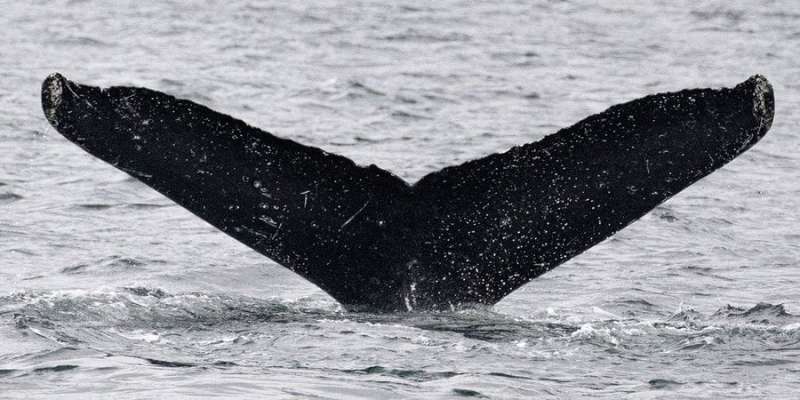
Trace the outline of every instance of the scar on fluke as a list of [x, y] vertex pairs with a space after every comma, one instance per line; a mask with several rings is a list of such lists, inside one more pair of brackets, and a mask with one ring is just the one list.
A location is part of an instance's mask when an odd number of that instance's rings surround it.
[[756, 75], [732, 88], [687, 90], [651, 95], [619, 104], [537, 141], [431, 173], [412, 183], [374, 165], [362, 168], [347, 158], [279, 137], [196, 103], [146, 88], [116, 86], [105, 89], [79, 84], [53, 73], [42, 85], [42, 105], [46, 119], [64, 136], [88, 152], [145, 183], [220, 230], [319, 286], [347, 308], [386, 311], [417, 309], [445, 309], [472, 304], [494, 304], [514, 290], [614, 234], [688, 186], [717, 169], [754, 145], [771, 127], [774, 111], [774, 94], [766, 78]]
[[360, 208], [342, 224], [340, 228], [343, 228], [353, 221], [367, 206], [369, 203], [369, 199], [368, 199], [361, 208]]

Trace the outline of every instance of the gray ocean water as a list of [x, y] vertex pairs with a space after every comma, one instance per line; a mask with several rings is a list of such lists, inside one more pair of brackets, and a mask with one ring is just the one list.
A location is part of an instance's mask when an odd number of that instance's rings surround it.
[[[164, 1], [160, 2], [40, 1], [0, 2], [0, 374], [0, 398], [181, 398], [185, 397], [361, 399], [428, 398], [670, 398], [797, 398], [800, 392], [800, 219], [800, 4], [796, 1], [616, 1], [418, 2], [405, 5], [379, 1], [337, 2]], [[97, 160], [62, 138], [44, 120], [39, 101], [40, 81], [52, 71], [88, 84], [145, 86], [197, 101], [282, 136], [345, 155], [363, 164], [374, 163], [412, 181], [434, 170], [538, 139], [612, 105], [652, 93], [695, 87], [732, 86], [757, 72], [774, 84], [777, 107], [772, 131], [753, 149], [683, 192], [610, 239], [520, 289], [491, 309], [381, 315], [346, 312], [317, 288], [223, 234], [125, 174]]]

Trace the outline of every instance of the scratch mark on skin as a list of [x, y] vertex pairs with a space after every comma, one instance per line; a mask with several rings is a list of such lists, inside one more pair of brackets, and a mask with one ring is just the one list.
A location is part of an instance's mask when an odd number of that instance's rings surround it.
[[69, 85], [70, 84], [65, 84], [61, 86], [63, 86], [71, 93], [72, 93], [75, 98], [83, 100], [89, 108], [96, 111], [96, 109], [87, 99], [83, 98], [76, 93]]
[[270, 226], [274, 228], [276, 228], [279, 226], [273, 219], [268, 216], [264, 216], [266, 215], [259, 217], [258, 219]]
[[366, 207], [369, 203], [371, 199], [368, 199], [361, 208], [360, 208], [349, 218], [341, 225], [340, 229], [342, 229], [354, 220]]
[[266, 239], [271, 239], [270, 237], [253, 229], [245, 227], [244, 229], [254, 235]]
[[282, 223], [278, 225], [275, 232], [273, 234], [271, 238], [272, 239], [274, 240], [277, 236], [280, 231], [281, 227], [282, 227]]
[[153, 175], [138, 171], [134, 169], [128, 168], [126, 168], [119, 166], [119, 158], [117, 158], [117, 160], [111, 165], [114, 165], [121, 170], [138, 179], [141, 177], [147, 178], [149, 179], [153, 177]]
[[308, 195], [310, 192], [310, 190], [305, 190], [307, 191], [300, 192], [299, 194], [304, 196], [304, 209], [306, 209], [308, 201]]

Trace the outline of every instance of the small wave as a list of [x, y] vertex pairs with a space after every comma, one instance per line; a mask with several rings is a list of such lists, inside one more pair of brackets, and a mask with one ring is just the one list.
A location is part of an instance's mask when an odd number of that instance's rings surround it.
[[166, 262], [162, 260], [133, 258], [118, 256], [113, 256], [104, 258], [92, 263], [82, 263], [62, 268], [60, 272], [68, 275], [81, 274], [93, 270], [105, 272], [110, 272], [125, 271], [143, 268], [149, 265], [156, 264], [162, 264]]
[[146, 297], [152, 297], [160, 299], [170, 296], [165, 291], [159, 288], [135, 287], [125, 287], [122, 289], [137, 296]]
[[179, 368], [194, 367], [196, 366], [196, 364], [184, 362], [172, 361], [162, 360], [150, 358], [143, 358], [151, 364], [163, 367]]
[[667, 222], [675, 222], [679, 219], [676, 216], [671, 213], [667, 211], [658, 214], [658, 217], [663, 220]]
[[409, 29], [403, 32], [387, 35], [380, 38], [387, 41], [406, 42], [437, 43], [435, 42], [469, 42], [472, 38], [471, 36], [466, 34], [455, 32], [440, 33], [438, 32], [424, 32], [413, 29]]
[[78, 204], [74, 207], [81, 209], [97, 211], [101, 210], [105, 210], [116, 206], [112, 204], [88, 203], [86, 204]]
[[159, 84], [167, 88], [181, 88], [185, 86], [185, 84], [183, 81], [166, 78], [163, 78], [159, 80]]
[[489, 398], [488, 397], [477, 391], [469, 389], [454, 388], [452, 391], [455, 394], [462, 397], [487, 398]]
[[27, 369], [16, 369], [12, 368], [4, 369], [0, 369], [0, 378], [5, 377], [20, 377], [27, 376], [31, 374], [39, 375], [57, 373], [75, 370], [79, 368], [79, 365], [65, 364]]
[[6, 204], [15, 202], [23, 199], [24, 197], [21, 195], [11, 192], [3, 192], [5, 193], [0, 193], [0, 204]]
[[440, 94], [434, 94], [428, 93], [426, 94], [422, 94], [422, 97], [430, 101], [438, 103], [457, 104], [461, 102], [454, 98], [448, 97], [444, 95]]
[[370, 138], [362, 136], [356, 136], [353, 138], [355, 142], [370, 143], [381, 143], [390, 141], [393, 139], [387, 138]]
[[356, 89], [364, 93], [375, 96], [386, 96], [386, 94], [379, 90], [371, 87], [366, 84], [356, 80], [352, 80], [348, 82], [350, 88]]
[[391, 376], [421, 382], [451, 378], [462, 374], [452, 371], [429, 372], [424, 370], [411, 370], [386, 368], [382, 366], [372, 366], [367, 368], [352, 370], [345, 370], [345, 373], [370, 375], [374, 374], [386, 376]]
[[505, 316], [487, 311], [478, 310], [467, 313], [452, 313], [427, 315], [423, 314], [413, 318], [406, 319], [401, 322], [419, 329], [428, 331], [457, 333], [466, 338], [488, 342], [512, 342], [527, 337], [567, 337], [579, 329], [571, 325], [548, 321], [531, 321], [511, 319]]
[[149, 209], [158, 208], [171, 207], [175, 205], [172, 203], [157, 204], [145, 203], [132, 203], [124, 205], [125, 208], [136, 209]]
[[398, 119], [407, 120], [428, 120], [432, 119], [431, 117], [410, 112], [401, 110], [397, 110], [390, 113], [391, 117]]
[[685, 322], [692, 322], [701, 320], [703, 317], [700, 313], [693, 309], [685, 309], [687, 310], [682, 310], [674, 314], [667, 319], [666, 322], [682, 321]]
[[434, 8], [426, 7], [403, 5], [397, 6], [397, 10], [401, 12], [415, 13], [422, 12], [431, 12], [435, 10]]
[[725, 342], [724, 340], [718, 337], [710, 336], [701, 336], [699, 337], [691, 337], [682, 342], [677, 349], [679, 351], [688, 351], [701, 349], [705, 348], [714, 347], [715, 345], [724, 344]]
[[87, 264], [78, 264], [76, 265], [62, 268], [60, 272], [64, 274], [78, 274], [83, 273], [85, 269], [89, 267], [89, 265]]
[[648, 385], [654, 389], [675, 389], [685, 384], [686, 383], [668, 379], [653, 379], [648, 381]]
[[580, 340], [584, 342], [595, 344], [605, 347], [611, 345], [615, 347], [620, 345], [620, 341], [612, 328], [608, 326], [597, 326], [597, 327], [590, 323], [585, 323], [578, 330], [574, 331], [571, 335], [572, 338]]
[[72, 370], [78, 368], [78, 365], [73, 365], [67, 364], [65, 365], [59, 365], [48, 367], [41, 367], [33, 369], [32, 372], [37, 373], [43, 373], [60, 372]]
[[724, 19], [731, 23], [736, 23], [742, 20], [745, 15], [743, 11], [721, 8], [717, 8], [712, 10], [707, 11], [699, 10], [694, 10], [690, 11], [690, 15], [698, 20], [702, 21], [706, 21], [718, 18]]
[[782, 304], [775, 305], [767, 303], [759, 303], [749, 309], [728, 305], [716, 311], [711, 318], [744, 319], [752, 323], [763, 323], [765, 324], [772, 323], [775, 318], [782, 318], [791, 317]]
[[715, 269], [710, 267], [703, 267], [692, 265], [688, 265], [680, 268], [681, 270], [696, 274], [696, 275], [701, 276], [708, 277], [725, 281], [734, 281], [734, 279], [721, 275], [717, 273], [714, 273]]
[[784, 326], [791, 320], [795, 320], [799, 318], [787, 312], [782, 304], [759, 303], [752, 307], [748, 308], [730, 305], [727, 305], [717, 310], [712, 314], [708, 316], [702, 314], [692, 309], [683, 310], [670, 316], [665, 322], [667, 324], [681, 321], [700, 328], [720, 323], [727, 324], [742, 322], [764, 325], [770, 327], [779, 325]]
[[[297, 96], [323, 96], [328, 100], [354, 100], [363, 99], [376, 100], [386, 97], [386, 93], [368, 84], [355, 79], [344, 80], [332, 79], [312, 90], [304, 90], [297, 93]], [[337, 110], [329, 105], [312, 103], [310, 104], [321, 108], [335, 111]]]
[[516, 379], [526, 380], [530, 380], [531, 378], [523, 376], [515, 375], [499, 372], [491, 372], [487, 375], [505, 378]]
[[112, 47], [109, 43], [101, 40], [89, 37], [83, 36], [72, 36], [68, 37], [63, 37], [55, 39], [53, 43], [61, 45], [73, 46], [78, 47]]
[[650, 308], [654, 308], [657, 306], [656, 305], [646, 300], [639, 298], [636, 298], [632, 299], [623, 299], [616, 301], [619, 303], [633, 306], [637, 307]]
[[792, 364], [796, 364], [797, 361], [785, 359], [781, 359], [767, 358], [768, 359], [752, 360], [741, 360], [733, 361], [731, 365], [746, 366], [750, 367], [763, 366], [772, 366]]

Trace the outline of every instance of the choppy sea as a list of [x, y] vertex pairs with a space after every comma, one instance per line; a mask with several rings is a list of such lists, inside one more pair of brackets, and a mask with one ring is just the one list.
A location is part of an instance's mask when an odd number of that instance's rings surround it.
[[[800, 4], [794, 0], [752, 1], [538, 1], [342, 2], [172, 1], [150, 2], [54, 1], [0, 2], [0, 398], [221, 398], [320, 399], [471, 398], [516, 399], [797, 398], [800, 385]], [[43, 118], [39, 98], [41, 80], [55, 70], [83, 84], [145, 86], [197, 101], [282, 136], [347, 156], [363, 164], [375, 163], [412, 182], [434, 170], [535, 140], [612, 105], [649, 94], [686, 88], [732, 86], [758, 72], [768, 77], [776, 90], [776, 117], [771, 132], [748, 153], [684, 191], [615, 236], [529, 284], [491, 308], [442, 313], [363, 314], [347, 312], [317, 288], [223, 234], [125, 174], [91, 157], [56, 133]]]

